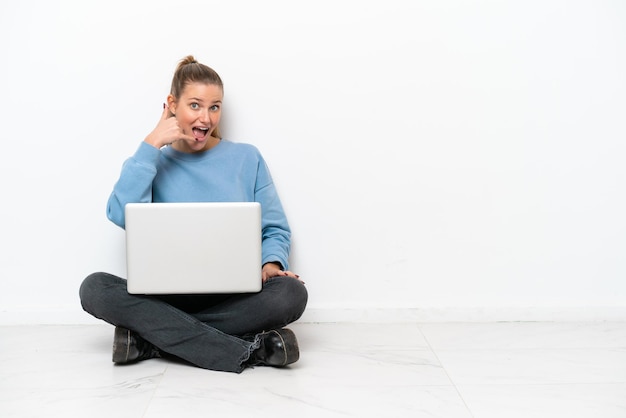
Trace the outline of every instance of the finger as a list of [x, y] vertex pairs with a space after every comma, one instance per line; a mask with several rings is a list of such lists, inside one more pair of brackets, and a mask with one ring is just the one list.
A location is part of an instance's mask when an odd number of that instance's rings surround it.
[[180, 139], [190, 142], [194, 142], [196, 141], [195, 137], [184, 134], [184, 132], [180, 131], [182, 132], [179, 138]]
[[285, 271], [283, 272], [284, 276], [293, 278], [299, 281], [303, 284], [305, 284], [305, 282], [301, 279], [299, 275], [294, 273], [290, 271]]
[[169, 106], [165, 103], [163, 103], [163, 111], [161, 117], [161, 121], [167, 120], [169, 117], [170, 112], [169, 110]]

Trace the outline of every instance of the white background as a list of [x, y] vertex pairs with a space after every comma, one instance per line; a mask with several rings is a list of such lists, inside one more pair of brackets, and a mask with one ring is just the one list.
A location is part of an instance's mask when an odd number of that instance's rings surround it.
[[2, 237], [0, 310], [5, 321], [84, 321], [87, 315], [81, 311], [77, 292], [83, 277], [96, 270], [124, 275], [123, 231], [105, 219], [105, 204], [121, 167], [158, 120], [177, 61], [189, 54], [218, 71], [226, 84], [222, 134], [233, 141], [254, 143], [267, 159], [293, 229], [292, 267], [307, 283], [310, 294], [308, 319], [330, 318], [347, 310], [421, 312], [517, 310], [524, 320], [535, 310], [554, 313], [626, 309], [626, 151], [626, 3], [620, 0], [412, 1], [113, 1], [4, 1], [0, 6], [1, 178], [0, 233]]

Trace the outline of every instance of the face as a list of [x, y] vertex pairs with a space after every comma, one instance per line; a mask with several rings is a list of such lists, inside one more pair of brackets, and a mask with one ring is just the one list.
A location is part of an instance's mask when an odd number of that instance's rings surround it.
[[189, 83], [177, 100], [172, 95], [168, 96], [168, 106], [176, 118], [179, 126], [185, 134], [194, 138], [194, 140], [182, 140], [175, 142], [172, 146], [179, 151], [188, 152], [198, 152], [206, 150], [216, 145], [220, 140], [212, 135], [220, 120], [223, 95], [222, 87], [216, 85], [200, 83]]

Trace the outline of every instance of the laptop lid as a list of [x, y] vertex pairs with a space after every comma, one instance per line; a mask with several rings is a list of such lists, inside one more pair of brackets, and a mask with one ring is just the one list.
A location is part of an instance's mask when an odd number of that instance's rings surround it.
[[126, 226], [127, 285], [129, 294], [198, 294], [259, 292], [262, 286], [261, 271], [261, 205], [257, 202], [204, 202], [200, 203], [130, 203], [125, 206]]

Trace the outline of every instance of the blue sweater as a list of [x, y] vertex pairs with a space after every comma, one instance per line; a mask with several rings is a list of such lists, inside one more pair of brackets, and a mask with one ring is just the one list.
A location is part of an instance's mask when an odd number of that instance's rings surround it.
[[142, 142], [134, 155], [124, 162], [119, 178], [108, 201], [107, 208], [107, 217], [118, 226], [125, 228], [125, 204], [132, 202], [199, 202], [222, 201], [255, 201], [260, 203], [262, 208], [262, 263], [278, 261], [287, 271], [290, 246], [290, 228], [267, 166], [259, 151], [252, 145], [221, 140], [215, 147], [200, 153], [182, 153], [168, 146], [160, 150], [146, 143]]

